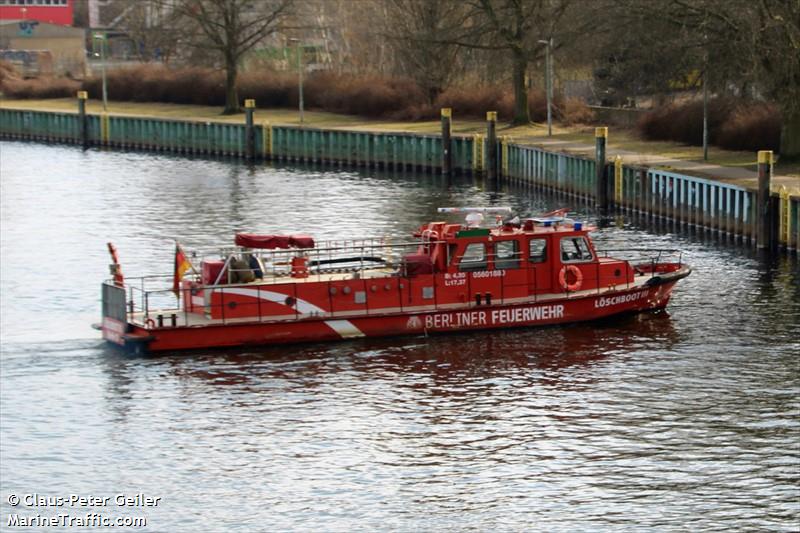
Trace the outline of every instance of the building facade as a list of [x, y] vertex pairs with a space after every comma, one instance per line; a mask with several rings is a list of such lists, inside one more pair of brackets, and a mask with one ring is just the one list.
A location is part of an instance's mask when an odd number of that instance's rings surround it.
[[50, 24], [70, 26], [73, 24], [74, 12], [74, 0], [0, 0], [0, 20], [31, 20]]

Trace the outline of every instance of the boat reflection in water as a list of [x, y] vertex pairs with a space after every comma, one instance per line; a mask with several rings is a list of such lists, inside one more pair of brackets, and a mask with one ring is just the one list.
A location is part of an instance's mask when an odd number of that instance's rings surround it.
[[395, 373], [400, 381], [428, 378], [423, 383], [436, 385], [481, 379], [489, 379], [530, 369], [530, 377], [548, 386], [569, 386], [558, 381], [562, 372], [587, 367], [648, 349], [668, 351], [679, 341], [679, 335], [667, 311], [652, 313], [627, 315], [590, 323], [529, 329], [456, 333], [424, 337], [359, 339], [333, 344], [308, 344], [285, 347], [223, 349], [194, 353], [188, 358], [182, 353], [165, 354], [157, 359], [121, 357], [110, 348], [108, 370], [114, 384], [128, 391], [134, 378], [126, 368], [135, 373], [137, 364], [155, 366], [183, 381], [187, 380], [213, 387], [229, 387], [243, 391], [257, 391], [273, 380], [287, 380], [311, 389], [340, 373], [354, 374], [361, 379], [388, 378]]

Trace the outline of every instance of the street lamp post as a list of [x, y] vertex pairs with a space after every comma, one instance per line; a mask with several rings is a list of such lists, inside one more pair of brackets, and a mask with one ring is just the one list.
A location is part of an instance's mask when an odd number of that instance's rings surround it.
[[302, 49], [302, 45], [299, 38], [290, 38], [291, 41], [296, 43], [296, 56], [298, 71], [299, 102], [299, 115], [301, 126], [304, 122], [304, 111], [303, 76]]
[[547, 113], [548, 136], [552, 136], [552, 100], [553, 82], [552, 77], [553, 77], [552, 54], [553, 40], [552, 37], [547, 40], [538, 40], [538, 42], [546, 45], [546, 85]]
[[95, 40], [99, 40], [100, 42], [101, 76], [102, 74], [102, 90], [103, 110], [107, 112], [107, 87], [106, 74], [105, 55], [104, 51], [106, 39], [104, 34], [98, 32], [94, 34]]

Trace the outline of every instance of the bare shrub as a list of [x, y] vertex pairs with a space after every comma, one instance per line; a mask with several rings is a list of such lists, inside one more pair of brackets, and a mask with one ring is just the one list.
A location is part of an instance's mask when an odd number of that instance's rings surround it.
[[7, 97], [25, 99], [53, 98], [74, 97], [80, 88], [80, 83], [67, 78], [51, 78], [24, 79], [4, 78], [0, 83], [0, 90]]
[[[305, 108], [375, 118], [384, 118], [398, 120], [429, 120], [438, 118], [441, 107], [451, 107], [456, 118], [484, 119], [487, 111], [497, 111], [499, 120], [511, 120], [514, 109], [514, 97], [510, 90], [496, 86], [452, 87], [442, 92], [432, 104], [417, 83], [407, 78], [392, 78], [369, 75], [358, 76], [328, 72], [315, 72], [308, 76], [304, 85]], [[222, 106], [225, 102], [224, 71], [197, 67], [172, 69], [160, 64], [143, 64], [135, 66], [111, 70], [106, 75], [109, 100]], [[238, 90], [242, 99], [255, 99], [259, 107], [296, 107], [298, 103], [298, 82], [296, 73], [257, 69], [242, 73], [238, 79]], [[102, 78], [96, 74], [81, 84], [60, 78], [44, 80], [19, 80], [13, 75], [13, 66], [0, 64], [0, 88], [10, 97], [37, 98], [74, 96], [76, 90], [83, 88], [95, 99], [102, 95]], [[570, 124], [589, 121], [592, 115], [586, 106], [577, 100], [562, 101], [557, 95], [554, 102], [554, 116]], [[543, 89], [532, 89], [529, 93], [529, 108], [534, 121], [546, 120], [546, 99]]]
[[434, 105], [438, 108], [447, 107], [452, 108], [455, 117], [484, 118], [487, 111], [497, 111], [499, 119], [510, 119], [513, 113], [513, 96], [510, 100], [507, 94], [501, 88], [490, 86], [482, 86], [480, 87], [466, 88], [462, 87], [446, 89], [437, 99]]
[[583, 100], [576, 98], [565, 98], [557, 109], [557, 115], [562, 123], [566, 125], [585, 124], [591, 124], [594, 120], [594, 115], [592, 111]]
[[326, 73], [316, 73], [308, 79], [306, 96], [309, 106], [319, 107], [328, 111], [352, 114], [369, 117], [389, 117], [396, 116], [407, 109], [423, 105], [426, 101], [425, 95], [418, 85], [410, 80], [402, 78], [386, 78], [375, 76], [364, 76], [356, 77]]
[[[777, 150], [779, 145], [781, 124], [779, 112], [775, 106], [761, 102], [756, 102], [723, 98], [714, 98], [709, 103], [708, 117], [709, 143], [728, 149], [755, 150], [770, 148]], [[702, 146], [703, 114], [702, 101], [692, 101], [687, 103], [667, 105], [643, 116], [638, 123], [638, 129], [645, 139], [674, 141], [698, 146]]]
[[15, 67], [11, 62], [4, 60], [0, 60], [0, 83], [7, 79], [18, 79], [19, 77]]
[[716, 144], [723, 148], [734, 150], [748, 150], [752, 151], [767, 150], [779, 151], [780, 147], [781, 120], [780, 113], [775, 105], [766, 103], [751, 103], [751, 104], [737, 106], [720, 128], [716, 138]]
[[[692, 101], [678, 104], [671, 104], [655, 110], [641, 117], [638, 123], [639, 130], [646, 139], [657, 140], [668, 140], [693, 145], [702, 145], [703, 117], [703, 106], [702, 101]], [[716, 98], [709, 101], [709, 142], [713, 143], [721, 125], [727, 118], [734, 106], [730, 99]]]

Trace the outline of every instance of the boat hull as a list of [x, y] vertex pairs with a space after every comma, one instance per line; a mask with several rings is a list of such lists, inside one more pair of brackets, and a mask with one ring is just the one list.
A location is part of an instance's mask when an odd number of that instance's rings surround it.
[[222, 323], [201, 326], [150, 328], [133, 325], [118, 343], [138, 352], [155, 352], [235, 346], [285, 344], [309, 342], [335, 341], [352, 338], [431, 334], [464, 331], [543, 326], [598, 320], [616, 315], [662, 309], [668, 304], [675, 282], [683, 276], [676, 273], [634, 288], [582, 295], [573, 294], [560, 297], [500, 305], [473, 305], [444, 309], [427, 309], [410, 312], [333, 317], [318, 317], [287, 321]]

